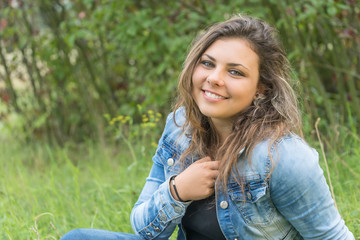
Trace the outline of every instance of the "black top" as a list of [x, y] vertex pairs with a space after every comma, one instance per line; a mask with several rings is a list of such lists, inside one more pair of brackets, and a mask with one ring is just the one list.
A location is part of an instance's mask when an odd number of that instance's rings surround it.
[[214, 195], [209, 198], [197, 201], [192, 202], [188, 207], [184, 216], [182, 219], [182, 225], [185, 232], [187, 240], [226, 240], [221, 230], [217, 219], [215, 203], [215, 197]]

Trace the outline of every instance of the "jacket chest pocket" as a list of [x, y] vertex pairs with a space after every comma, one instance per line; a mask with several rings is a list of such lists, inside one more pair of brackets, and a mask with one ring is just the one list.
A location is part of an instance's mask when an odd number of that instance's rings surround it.
[[246, 223], [251, 224], [269, 224], [275, 213], [275, 208], [272, 203], [269, 194], [267, 182], [259, 178], [256, 179], [246, 180], [243, 189], [234, 179], [229, 182], [229, 195], [231, 199], [241, 213], [242, 216]]

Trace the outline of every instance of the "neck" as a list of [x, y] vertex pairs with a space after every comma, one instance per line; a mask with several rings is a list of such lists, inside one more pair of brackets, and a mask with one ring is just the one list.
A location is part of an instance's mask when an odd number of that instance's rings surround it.
[[230, 135], [232, 127], [232, 121], [227, 120], [215, 119], [211, 119], [211, 121], [213, 125], [214, 126], [216, 131], [219, 136], [220, 140], [220, 144], [223, 144], [228, 136]]

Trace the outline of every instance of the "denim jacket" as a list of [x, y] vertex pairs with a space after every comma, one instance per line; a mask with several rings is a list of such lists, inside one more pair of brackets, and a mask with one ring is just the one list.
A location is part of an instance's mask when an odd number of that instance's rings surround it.
[[[228, 180], [227, 189], [225, 193], [219, 189], [215, 189], [217, 218], [221, 229], [226, 239], [232, 240], [265, 239], [288, 240], [292, 239], [347, 240], [354, 240], [354, 236], [349, 231], [334, 205], [329, 189], [318, 162], [318, 155], [316, 151], [308, 146], [302, 139], [295, 135], [289, 135], [278, 140], [276, 146], [271, 148], [272, 158], [268, 152], [268, 140], [257, 144], [251, 155], [251, 165], [245, 158], [243, 154], [239, 152], [238, 170], [244, 178], [244, 186], [243, 190], [231, 175]], [[186, 239], [185, 234], [181, 226], [181, 220], [190, 202], [184, 202], [176, 201], [172, 196], [169, 189], [169, 177], [180, 173], [180, 167], [177, 163], [181, 155], [188, 148], [190, 139], [183, 133], [183, 129], [175, 124], [173, 120], [173, 114], [169, 114], [166, 125], [153, 160], [153, 165], [140, 196], [131, 213], [131, 222], [135, 233], [145, 239], [168, 239], [179, 225], [178, 240]], [[176, 112], [176, 122], [181, 125], [184, 121], [184, 108]], [[191, 161], [199, 160], [194, 157]]]

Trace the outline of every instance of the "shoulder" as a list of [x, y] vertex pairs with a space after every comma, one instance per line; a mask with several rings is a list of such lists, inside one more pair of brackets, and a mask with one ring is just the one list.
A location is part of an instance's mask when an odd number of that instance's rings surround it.
[[161, 142], [167, 147], [171, 146], [174, 147], [181, 149], [182, 151], [186, 149], [188, 147], [189, 139], [184, 132], [184, 130], [182, 126], [185, 122], [186, 118], [185, 117], [185, 110], [183, 107], [178, 109], [174, 112], [172, 112], [167, 116], [165, 128], [162, 135]]
[[292, 135], [288, 135], [278, 140], [271, 146], [271, 150], [272, 164], [274, 169], [274, 173], [282, 174], [280, 172], [285, 170], [287, 175], [290, 172], [294, 172], [301, 173], [306, 175], [306, 173], [311, 174], [313, 170], [319, 170], [318, 159], [318, 155], [317, 151], [308, 145], [303, 139], [293, 133]]
[[[181, 107], [174, 111], [168, 114], [166, 121], [166, 125], [170, 124], [168, 125], [172, 126], [175, 125], [179, 125], [180, 126], [184, 124], [186, 119], [185, 116], [185, 108], [183, 107]], [[176, 122], [176, 124], [174, 123]], [[175, 119], [175, 122], [174, 121]]]
[[306, 143], [304, 139], [295, 134], [290, 134], [280, 138], [273, 142], [269, 139], [268, 139], [257, 144], [252, 152], [252, 159], [256, 160], [259, 159], [267, 159], [272, 163], [269, 163], [273, 166], [280, 164], [287, 164], [291, 163], [294, 164], [300, 162], [314, 161], [317, 163], [318, 158], [318, 154], [316, 150], [311, 147]]
[[281, 153], [283, 156], [288, 154], [289, 155], [293, 155], [297, 153], [317, 154], [315, 150], [308, 145], [308, 143], [306, 143], [304, 139], [295, 134], [289, 134], [278, 139], [273, 142], [272, 143], [270, 139], [268, 139], [257, 144], [254, 148], [254, 153], [255, 155], [260, 153], [261, 154], [268, 155], [270, 149], [271, 154]]
[[183, 108], [179, 108], [178, 110], [169, 114], [166, 119], [166, 123], [161, 137], [158, 144], [153, 160], [154, 163], [160, 166], [166, 166], [169, 173], [175, 170], [174, 165], [175, 162], [178, 162], [183, 152], [188, 148], [190, 140], [184, 133], [182, 125], [185, 121], [185, 111]]
[[318, 153], [305, 142], [306, 141], [294, 134], [290, 134], [280, 138], [273, 142], [270, 139], [260, 142], [255, 146], [250, 155], [251, 169], [255, 169], [266, 176], [271, 175], [282, 177], [292, 172], [298, 173], [304, 171], [310, 172], [318, 166]]
[[312, 156], [317, 157], [318, 155], [316, 150], [308, 145], [309, 144], [305, 142], [305, 140], [294, 134], [290, 134], [281, 138], [275, 142], [272, 147], [272, 153], [276, 154], [277, 152], [283, 156], [284, 157], [288, 157], [292, 156], [294, 160], [295, 155], [296, 157], [297, 158], [307, 158]]
[[270, 177], [273, 196], [274, 200], [276, 198], [280, 199], [285, 194], [289, 196], [299, 196], [304, 193], [308, 189], [316, 186], [317, 192], [325, 192], [329, 190], [321, 168], [319, 164], [319, 157], [317, 151], [309, 146], [305, 141], [298, 136], [294, 135], [285, 137], [279, 140], [272, 150], [272, 155], [273, 157], [271, 173]]

